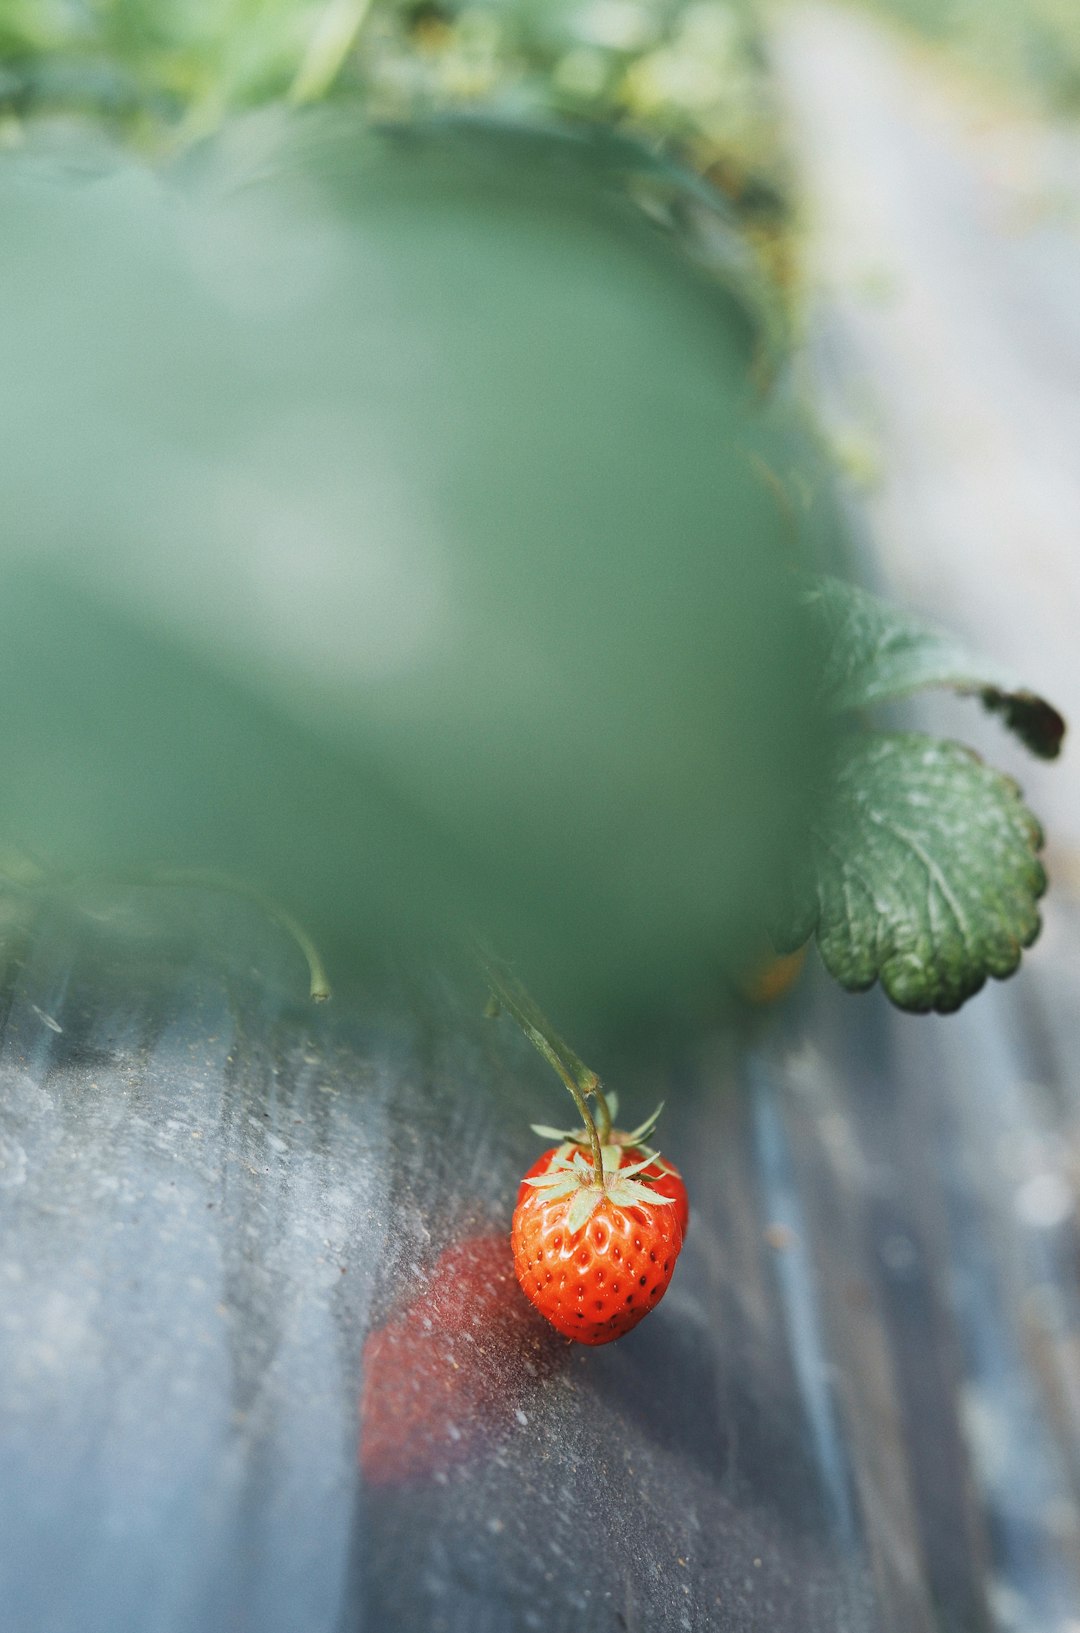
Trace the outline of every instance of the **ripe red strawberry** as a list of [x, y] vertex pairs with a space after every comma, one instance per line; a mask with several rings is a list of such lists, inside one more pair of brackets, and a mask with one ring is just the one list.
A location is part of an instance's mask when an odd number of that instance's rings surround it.
[[569, 1157], [556, 1149], [545, 1154], [543, 1171], [527, 1177], [514, 1213], [512, 1239], [516, 1275], [527, 1297], [557, 1330], [581, 1343], [599, 1345], [628, 1333], [659, 1301], [668, 1287], [683, 1238], [674, 1203], [640, 1178], [654, 1160], [651, 1156], [624, 1168], [621, 1148], [606, 1146], [602, 1181], [597, 1181], [592, 1163], [576, 1150]]
[[443, 1251], [411, 1301], [370, 1334], [364, 1346], [361, 1408], [360, 1463], [368, 1485], [384, 1485], [431, 1479], [495, 1446], [521, 1419], [516, 1417], [557, 1359], [559, 1346], [553, 1335], [521, 1299], [514, 1284], [512, 1255], [504, 1233], [460, 1240]]
[[[641, 1179], [661, 1195], [671, 1198], [684, 1238], [688, 1227], [689, 1211], [687, 1190], [681, 1174], [675, 1166], [644, 1143], [652, 1133], [663, 1108], [662, 1104], [643, 1125], [628, 1133], [612, 1127], [604, 1144], [619, 1148], [621, 1154], [620, 1167], [624, 1169], [650, 1156], [654, 1159], [649, 1166], [641, 1170]], [[546, 1172], [554, 1159], [559, 1156], [569, 1156], [578, 1148], [588, 1161], [592, 1162], [589, 1136], [584, 1129], [563, 1131], [540, 1125], [532, 1125], [535, 1132], [545, 1136], [560, 1138], [562, 1144], [543, 1153], [524, 1178], [518, 1192], [518, 1203], [522, 1201], [526, 1193], [528, 1180]], [[609, 1111], [614, 1112], [617, 1099], [613, 1093], [608, 1096]]]

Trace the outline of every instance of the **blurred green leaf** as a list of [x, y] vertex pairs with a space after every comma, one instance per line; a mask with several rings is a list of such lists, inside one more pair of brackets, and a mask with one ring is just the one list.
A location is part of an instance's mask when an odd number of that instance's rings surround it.
[[804, 441], [782, 398], [760, 392], [756, 313], [688, 260], [675, 236], [633, 203], [625, 145], [461, 125], [374, 133], [349, 114], [236, 123], [165, 183], [135, 163], [21, 158], [1, 166], [0, 504], [7, 519], [0, 635], [5, 698], [0, 829], [9, 841], [70, 873], [153, 863], [236, 871], [303, 912], [336, 947], [372, 953], [437, 927], [475, 921], [546, 976], [549, 992], [672, 995], [729, 957], [761, 919], [763, 887], [791, 858], [826, 739], [814, 698], [812, 637], [798, 599], [792, 522], [761, 470], [797, 465]]

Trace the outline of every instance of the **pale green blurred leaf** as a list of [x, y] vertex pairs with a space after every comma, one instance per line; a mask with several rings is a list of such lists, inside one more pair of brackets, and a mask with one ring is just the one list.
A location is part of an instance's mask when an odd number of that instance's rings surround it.
[[68, 872], [151, 862], [234, 870], [307, 913], [336, 947], [377, 951], [441, 926], [475, 922], [573, 991], [669, 994], [728, 956], [761, 916], [760, 889], [790, 857], [822, 746], [790, 520], [760, 468], [790, 469], [803, 440], [782, 399], [761, 394], [756, 315], [687, 260], [676, 238], [630, 202], [625, 147], [467, 126], [373, 133], [350, 115], [233, 125], [167, 182], [131, 163], [37, 161], [32, 153], [1, 168], [0, 501], [6, 518], [0, 632], [5, 697], [0, 833]]

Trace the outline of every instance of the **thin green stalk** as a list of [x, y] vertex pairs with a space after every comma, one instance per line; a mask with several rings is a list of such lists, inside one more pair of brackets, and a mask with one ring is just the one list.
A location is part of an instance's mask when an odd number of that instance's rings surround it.
[[328, 0], [309, 41], [307, 49], [288, 93], [288, 102], [298, 106], [317, 101], [327, 93], [341, 69], [349, 53], [355, 46], [371, 7], [372, 0]]
[[[493, 996], [501, 1007], [509, 1012], [533, 1045], [554, 1069], [572, 1095], [589, 1137], [595, 1172], [604, 1185], [602, 1145], [610, 1133], [611, 1117], [597, 1074], [587, 1067], [554, 1028], [518, 979], [506, 964], [478, 943], [474, 943], [474, 949], [486, 976]], [[603, 1136], [599, 1133], [588, 1105], [590, 1096], [597, 1102]]]
[[281, 904], [250, 883], [213, 869], [155, 866], [127, 872], [122, 877], [125, 882], [148, 886], [183, 886], [221, 891], [252, 901], [289, 934], [305, 957], [309, 970], [311, 999], [322, 1003], [331, 997], [331, 988], [321, 957], [313, 940], [301, 923]]

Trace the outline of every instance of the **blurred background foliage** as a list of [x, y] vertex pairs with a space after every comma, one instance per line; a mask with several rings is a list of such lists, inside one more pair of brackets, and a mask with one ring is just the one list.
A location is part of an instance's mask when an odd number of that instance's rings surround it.
[[[0, 141], [15, 142], [26, 120], [68, 115], [87, 116], [142, 150], [156, 154], [210, 133], [229, 115], [275, 102], [360, 99], [375, 120], [470, 112], [509, 120], [599, 123], [642, 139], [694, 169], [732, 203], [746, 247], [771, 287], [789, 293], [796, 281], [791, 180], [769, 72], [767, 45], [768, 0], [6, 0], [0, 11]], [[958, 52], [1020, 94], [1056, 111], [1080, 112], [1080, 7], [1075, 0], [866, 0], [867, 4]]]
[[1080, 114], [1080, 4], [1075, 0], [871, 0], [872, 6], [913, 27], [933, 41], [956, 51], [966, 63], [1008, 87], [1011, 95], [1027, 101], [1036, 108], [1069, 115]]
[[88, 115], [150, 152], [208, 133], [229, 114], [285, 98], [300, 102], [361, 97], [373, 117], [399, 119], [448, 111], [481, 113], [513, 120], [583, 121], [613, 126], [677, 154], [733, 201], [754, 248], [777, 279], [786, 277], [786, 181], [755, 0], [8, 0], [0, 16], [0, 105], [11, 141], [21, 119], [72, 113]]

